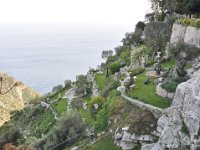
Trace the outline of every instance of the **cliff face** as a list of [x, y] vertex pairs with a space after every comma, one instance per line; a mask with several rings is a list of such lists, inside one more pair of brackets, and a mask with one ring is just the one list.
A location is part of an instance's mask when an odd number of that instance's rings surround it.
[[[30, 101], [40, 97], [41, 95], [32, 89], [23, 84], [18, 81], [17, 81], [12, 77], [11, 77], [4, 73], [0, 73], [0, 77], [2, 78], [2, 81], [0, 81], [0, 85], [2, 84], [1, 92], [0, 97], [0, 126], [10, 119], [10, 113], [13, 111], [20, 110], [24, 108], [26, 103], [29, 103]], [[11, 89], [6, 95], [5, 93], [10, 89]], [[14, 86], [13, 86], [14, 84], [16, 85]], [[18, 83], [16, 84], [14, 83]], [[14, 88], [11, 88], [12, 87]]]
[[199, 140], [200, 134], [200, 70], [193, 74], [192, 78], [186, 82], [180, 84], [177, 88], [171, 107], [165, 110], [165, 112], [159, 119], [157, 123], [157, 134], [159, 135], [159, 139], [158, 142], [150, 145], [144, 145], [142, 149], [143, 150], [164, 150], [165, 148], [174, 149], [183, 149], [188, 146], [192, 149], [196, 149], [199, 145], [200, 139]]
[[180, 41], [185, 42], [187, 44], [193, 45], [199, 48], [200, 48], [200, 29], [198, 29], [194, 27], [188, 26], [188, 27], [178, 24], [174, 23], [176, 24], [173, 25], [171, 38], [170, 43], [174, 44], [175, 43], [179, 42]]

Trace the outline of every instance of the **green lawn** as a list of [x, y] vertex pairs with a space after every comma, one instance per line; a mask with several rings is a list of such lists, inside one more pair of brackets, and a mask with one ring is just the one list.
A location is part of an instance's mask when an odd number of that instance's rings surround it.
[[176, 63], [176, 62], [175, 58], [171, 58], [171, 59], [162, 63], [161, 64], [162, 67], [165, 68], [174, 68], [174, 67]]
[[120, 148], [118, 148], [118, 147], [114, 145], [113, 140], [111, 136], [108, 136], [102, 139], [96, 143], [86, 148], [85, 150], [87, 149], [88, 150], [120, 150]]
[[101, 91], [105, 88], [106, 84], [106, 80], [107, 82], [105, 73], [101, 75], [96, 74], [95, 77], [96, 82], [98, 86]]
[[54, 104], [53, 105], [56, 110], [58, 114], [59, 115], [63, 114], [62, 113], [67, 111], [67, 104], [68, 106], [67, 99], [65, 98], [63, 98], [59, 100], [58, 103]]
[[64, 88], [58, 92], [50, 96], [50, 100], [54, 100], [59, 98], [59, 92], [61, 96], [64, 96], [65, 92], [70, 89], [70, 87], [66, 87]]
[[164, 98], [157, 95], [156, 92], [156, 85], [152, 82], [154, 82], [152, 78], [151, 81], [151, 83], [147, 85], [144, 84], [144, 79], [145, 81], [146, 77], [145, 73], [143, 73], [137, 76], [136, 85], [135, 89], [131, 90], [128, 90], [127, 93], [130, 97], [135, 98], [149, 104], [162, 108], [166, 108], [170, 106], [170, 101]]

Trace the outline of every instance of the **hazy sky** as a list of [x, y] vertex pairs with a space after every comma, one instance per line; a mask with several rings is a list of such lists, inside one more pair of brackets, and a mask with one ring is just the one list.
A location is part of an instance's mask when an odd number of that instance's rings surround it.
[[0, 0], [0, 23], [23, 23], [42, 22], [40, 23], [47, 22], [64, 22], [97, 23], [102, 23], [123, 24], [131, 24], [136, 23], [133, 21], [143, 20], [146, 11], [149, 7], [147, 0]]

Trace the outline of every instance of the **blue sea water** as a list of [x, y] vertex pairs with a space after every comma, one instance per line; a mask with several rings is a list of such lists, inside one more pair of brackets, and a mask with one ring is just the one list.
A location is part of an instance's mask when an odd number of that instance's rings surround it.
[[130, 27], [110, 25], [67, 24], [18, 24], [16, 25], [0, 25], [0, 71], [5, 72], [38, 91], [44, 94], [51, 91], [53, 86], [64, 83], [64, 81], [69, 79], [74, 81], [76, 76], [80, 74], [85, 74], [90, 66], [95, 67], [102, 62], [101, 55], [102, 50], [109, 50], [119, 45], [126, 31], [132, 30]]

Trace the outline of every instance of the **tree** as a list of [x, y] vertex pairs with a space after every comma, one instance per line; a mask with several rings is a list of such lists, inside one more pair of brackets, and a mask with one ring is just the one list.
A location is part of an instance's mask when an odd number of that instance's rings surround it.
[[144, 31], [145, 25], [145, 23], [141, 21], [139, 21], [136, 25], [136, 29], [142, 29], [142, 31]]
[[67, 87], [71, 85], [71, 80], [65, 80], [64, 84], [66, 88]]
[[113, 55], [113, 51], [111, 50], [109, 50], [105, 51], [105, 49], [102, 53], [102, 58], [105, 59], [106, 59], [106, 78], [109, 77], [108, 65], [108, 61], [107, 61], [109, 57], [111, 57]]
[[130, 46], [124, 45], [123, 46], [119, 46], [114, 48], [117, 56], [120, 56], [122, 52], [126, 51], [130, 51], [132, 48]]
[[[200, 0], [162, 0], [159, 4], [160, 8], [166, 10], [168, 10], [170, 12], [175, 12], [179, 14], [185, 14], [189, 15], [193, 14], [197, 14], [197, 17], [199, 17], [200, 9]], [[153, 2], [156, 3], [153, 1], [158, 1], [156, 0], [152, 0], [152, 5], [153, 3]]]
[[82, 134], [85, 130], [86, 126], [81, 117], [78, 113], [74, 112], [68, 112], [64, 114], [63, 114], [61, 118], [60, 117], [54, 128], [45, 136], [32, 144], [38, 150], [47, 150], [51, 148], [56, 145], [57, 145], [57, 147], [53, 149], [58, 150], [60, 150], [65, 148], [67, 144], [71, 144], [75, 142], [75, 140], [80, 136], [77, 136]]
[[144, 31], [145, 35], [145, 41], [146, 45], [152, 49], [153, 51], [152, 55], [152, 59], [154, 59], [155, 56], [158, 51], [164, 51], [166, 46], [166, 44], [169, 40], [171, 32], [170, 26], [166, 23], [160, 22], [149, 22], [146, 26]]
[[197, 14], [197, 17], [199, 17], [200, 9], [200, 0], [189, 0], [186, 6], [186, 8], [188, 11], [189, 12], [193, 14]]
[[76, 93], [80, 95], [85, 96], [87, 94], [89, 94], [87, 93], [91, 91], [90, 90], [89, 86], [90, 86], [88, 82], [87, 83], [87, 79], [86, 76], [82, 75], [78, 75], [77, 77], [76, 75], [76, 87], [77, 85]]
[[54, 87], [53, 87], [52, 91], [53, 93], [56, 92], [61, 91], [59, 90], [63, 89], [63, 85], [59, 85]]
[[111, 56], [113, 55], [113, 51], [111, 50], [103, 50], [102, 52], [102, 56], [103, 60], [105, 57], [106, 59]]
[[189, 60], [191, 60], [196, 57], [200, 54], [200, 49], [195, 47], [195, 46], [190, 45], [183, 43], [185, 42], [180, 42], [175, 45], [170, 45], [170, 50], [175, 57], [176, 59], [176, 63], [175, 72], [174, 72], [176, 76], [178, 76], [182, 77], [186, 75], [185, 66], [186, 66], [186, 62]]

